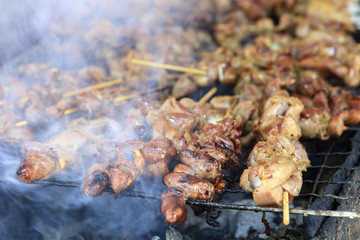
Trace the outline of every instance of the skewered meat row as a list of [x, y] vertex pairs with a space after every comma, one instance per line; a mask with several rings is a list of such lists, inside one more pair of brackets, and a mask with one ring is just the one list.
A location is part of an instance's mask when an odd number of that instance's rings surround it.
[[298, 98], [292, 97], [287, 97], [275, 95], [268, 100], [265, 105], [264, 111], [255, 130], [261, 140], [254, 147], [248, 158], [247, 164], [248, 168], [243, 173], [240, 180], [240, 186], [245, 190], [253, 193], [253, 197], [256, 204], [260, 206], [273, 207], [278, 207], [282, 205], [283, 191], [287, 191], [290, 195], [289, 201], [292, 202], [294, 196], [298, 196], [300, 192], [302, 184], [302, 175], [301, 171], [305, 171], [310, 164], [305, 150], [301, 143], [298, 141], [301, 136], [301, 130], [299, 124], [300, 114], [304, 107], [302, 103]]
[[[127, 188], [142, 175], [150, 177], [160, 176], [162, 177], [169, 173], [168, 165], [174, 157], [176, 153], [187, 146], [187, 141], [190, 141], [193, 130], [195, 126], [195, 119], [200, 118], [193, 113], [184, 105], [172, 98], [166, 100], [159, 108], [157, 102], [149, 101], [144, 98], [140, 98], [135, 103], [136, 109], [130, 110], [128, 117], [132, 124], [132, 128], [128, 128], [120, 135], [119, 143], [115, 141], [105, 141], [99, 143], [98, 150], [103, 159], [89, 168], [88, 175], [84, 180], [83, 189], [85, 194], [93, 197], [98, 196], [103, 192], [108, 183], [117, 195]], [[141, 135], [135, 134], [139, 126], [142, 130], [153, 123], [153, 133], [152, 140], [148, 142], [144, 142], [130, 139], [141, 139]], [[187, 104], [196, 106], [195, 102], [191, 100], [181, 99]], [[185, 129], [188, 134], [187, 139], [180, 137], [180, 135]], [[193, 119], [187, 124], [183, 124], [184, 119]], [[152, 116], [156, 113], [157, 116], [155, 121]], [[144, 119], [144, 115], [147, 115], [147, 119], [149, 123]], [[97, 182], [100, 177], [101, 181]], [[128, 141], [122, 142], [127, 139]], [[162, 112], [162, 114], [157, 113]]]
[[7, 143], [16, 145], [20, 145], [24, 143], [29, 141], [33, 141], [35, 136], [33, 130], [28, 127], [16, 127], [16, 123], [22, 120], [21, 119], [20, 117], [16, 116], [11, 112], [7, 110], [5, 110], [5, 114], [4, 112], [0, 117], [0, 130], [1, 128], [0, 137], [0, 142], [3, 143]]
[[83, 191], [86, 195], [94, 197], [101, 195], [105, 188], [110, 185], [114, 192], [118, 195], [143, 175], [144, 171], [147, 176], [164, 175], [168, 172], [167, 165], [175, 155], [176, 151], [172, 144], [172, 142], [165, 138], [160, 136], [148, 142], [143, 142], [149, 139], [147, 132], [149, 127], [145, 119], [145, 115], [150, 111], [155, 109], [159, 106], [157, 101], [150, 101], [144, 98], [140, 98], [135, 101], [136, 108], [129, 111], [127, 119], [131, 124], [121, 132], [118, 136], [111, 140], [104, 140], [100, 142], [97, 147], [100, 157], [99, 163], [95, 163], [88, 169], [88, 173], [83, 183]]
[[[110, 185], [117, 196], [124, 190], [130, 186], [133, 182], [137, 181], [144, 172], [146, 167], [146, 175], [155, 176], [162, 176], [168, 173], [167, 165], [174, 158], [176, 151], [172, 145], [171, 141], [163, 137], [159, 137], [146, 143], [138, 140], [129, 140], [116, 145], [114, 142], [103, 143], [97, 147], [102, 156], [109, 156], [101, 163], [97, 163], [91, 166], [88, 170], [88, 174], [83, 183], [83, 191], [86, 195], [94, 197], [101, 195], [105, 188]], [[115, 148], [115, 157], [114, 155], [113, 150]], [[105, 149], [107, 144], [108, 149]], [[150, 168], [146, 165], [152, 166]], [[160, 162], [163, 164], [158, 164]]]
[[[182, 163], [175, 166], [173, 172], [166, 175], [163, 182], [169, 187], [168, 193], [162, 195], [162, 211], [167, 221], [171, 223], [180, 223], [185, 221], [187, 212], [183, 204], [188, 199], [197, 199], [210, 201], [216, 192], [221, 192], [225, 184], [222, 180], [223, 177], [222, 168], [228, 165], [235, 169], [239, 163], [241, 152], [241, 146], [239, 138], [241, 135], [241, 125], [234, 119], [230, 118], [226, 118], [216, 124], [209, 123], [197, 133], [196, 132], [186, 149], [179, 150], [179, 156]], [[175, 202], [173, 204], [169, 204], [172, 198]]]
[[[105, 133], [106, 129], [113, 128], [113, 124], [117, 125], [115, 122], [105, 119], [94, 120], [89, 123], [84, 119], [79, 120], [71, 123], [67, 130], [51, 138], [44, 143], [36, 142], [27, 142], [22, 148], [22, 154], [24, 159], [21, 163], [16, 173], [22, 179], [30, 183], [39, 180], [47, 179], [65, 168], [75, 164], [81, 164], [82, 154], [81, 149], [97, 142], [101, 138], [101, 134]], [[96, 151], [90, 151], [89, 147], [85, 153], [90, 155]]]

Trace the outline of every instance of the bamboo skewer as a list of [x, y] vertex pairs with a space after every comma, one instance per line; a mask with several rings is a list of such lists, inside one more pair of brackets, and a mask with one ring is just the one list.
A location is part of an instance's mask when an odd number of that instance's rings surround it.
[[284, 191], [283, 194], [283, 221], [284, 225], [288, 225], [290, 221], [289, 216], [289, 195], [287, 191]]
[[214, 88], [213, 88], [200, 99], [198, 103], [201, 105], [203, 105], [205, 103], [216, 93], [217, 89], [215, 86]]
[[111, 80], [113, 81], [103, 82], [98, 84], [92, 85], [88, 87], [76, 90], [63, 94], [63, 96], [64, 98], [74, 96], [80, 93], [87, 91], [100, 89], [110, 87], [114, 85], [119, 84], [123, 82], [123, 79], [119, 78], [120, 79]]
[[139, 60], [135, 59], [131, 59], [131, 62], [134, 64], [146, 66], [149, 66], [158, 68], [162, 68], [164, 69], [177, 71], [189, 73], [203, 75], [207, 75], [207, 71], [202, 70], [178, 66], [174, 65], [158, 63], [149, 61]]
[[238, 99], [234, 99], [231, 104], [229, 108], [228, 108], [224, 117], [224, 119], [227, 118], [232, 118], [233, 116], [232, 117], [232, 112], [238, 101], [236, 100]]
[[18, 127], [25, 126], [29, 123], [25, 120], [18, 122], [15, 124], [15, 127]]

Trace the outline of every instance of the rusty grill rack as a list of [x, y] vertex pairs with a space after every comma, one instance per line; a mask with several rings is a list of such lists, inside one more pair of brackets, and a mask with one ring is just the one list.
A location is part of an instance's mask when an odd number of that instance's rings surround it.
[[[300, 196], [294, 199], [294, 207], [290, 208], [290, 214], [299, 214], [305, 216], [340, 217], [345, 218], [360, 218], [359, 205], [360, 195], [356, 194], [352, 194], [346, 190], [357, 188], [360, 184], [360, 178], [353, 179], [352, 175], [356, 173], [360, 173], [359, 159], [360, 155], [360, 127], [351, 127], [341, 138], [334, 140], [330, 140], [323, 142], [319, 140], [314, 140], [302, 141], [308, 153], [312, 165], [308, 168], [308, 172], [303, 174], [303, 187]], [[245, 160], [243, 163], [243, 167], [236, 176], [224, 176], [227, 186], [222, 194], [213, 201], [209, 202], [198, 200], [187, 200], [187, 204], [200, 207], [206, 210], [226, 209], [263, 212], [282, 213], [282, 208], [261, 207], [254, 205], [243, 205], [234, 203], [230, 203], [221, 201], [223, 196], [229, 194], [235, 194], [244, 195], [240, 198], [251, 198], [251, 194], [241, 189], [238, 185], [239, 178], [242, 170], [246, 168]], [[156, 193], [148, 193], [137, 191], [135, 186], [123, 192], [120, 197], [130, 197], [151, 199], [156, 201], [160, 201], [160, 191]], [[55, 180], [44, 180], [35, 183], [45, 186], [70, 187], [81, 187], [81, 184], [76, 182], [67, 182]], [[220, 226], [214, 221], [208, 221], [209, 216], [207, 211], [207, 221], [210, 226]], [[344, 209], [333, 205], [343, 206], [345, 201], [348, 206]], [[109, 193], [113, 193], [110, 188], [104, 190]], [[245, 153], [244, 160], [247, 154], [252, 149], [248, 149]]]

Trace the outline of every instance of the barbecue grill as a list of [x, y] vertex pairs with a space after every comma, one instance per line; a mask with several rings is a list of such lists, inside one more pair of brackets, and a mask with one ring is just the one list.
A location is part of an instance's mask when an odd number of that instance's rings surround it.
[[[122, 204], [121, 208], [135, 209], [140, 206], [147, 207], [151, 206], [151, 211], [159, 211], [151, 217], [153, 226], [138, 233], [134, 233], [124, 236], [130, 238], [145, 237], [178, 239], [175, 237], [187, 237], [199, 239], [203, 238], [236, 237], [235, 232], [230, 230], [231, 226], [218, 219], [228, 217], [228, 211], [223, 210], [256, 212], [282, 214], [282, 208], [275, 208], [259, 207], [254, 204], [241, 204], [238, 200], [251, 199], [251, 194], [242, 190], [238, 185], [239, 178], [246, 165], [244, 161], [242, 168], [235, 174], [229, 175], [225, 174], [226, 187], [223, 193], [211, 202], [196, 200], [188, 200], [186, 204], [194, 208], [195, 216], [191, 217], [206, 223], [206, 232], [198, 232], [202, 228], [197, 228], [187, 223], [181, 226], [169, 226], [161, 216], [160, 209], [160, 195], [166, 189], [162, 186], [149, 190], [148, 185], [153, 183], [140, 181], [120, 195], [117, 199], [113, 199], [113, 193], [111, 189], [106, 189], [107, 194], [97, 199], [91, 199], [72, 206], [67, 202], [61, 211], [55, 209], [62, 205], [56, 204], [55, 208], [51, 202], [62, 195], [73, 194], [72, 198], [73, 202], [80, 193], [81, 183], [77, 181], [66, 181], [55, 178], [47, 180], [35, 182], [34, 186], [27, 186], [7, 177], [0, 177], [0, 192], [3, 197], [0, 202], [5, 207], [0, 210], [0, 218], [4, 219], [4, 224], [0, 225], [0, 233], [9, 238], [15, 237], [20, 238], [28, 234], [29, 238], [35, 237], [57, 235], [59, 239], [67, 238], [72, 239], [87, 239], [94, 236], [94, 226], [101, 225], [110, 227], [108, 232], [99, 231], [99, 236], [105, 238], [112, 238], [114, 231], [118, 233], [110, 223], [90, 223], [86, 226], [75, 225], [82, 230], [68, 228], [55, 229], [60, 226], [55, 224], [54, 230], [48, 227], [54, 224], [37, 226], [37, 232], [31, 232], [32, 220], [36, 219], [33, 215], [44, 215], [58, 211], [65, 216], [59, 218], [72, 218], [68, 225], [78, 220], [83, 223], [87, 215], [88, 208], [104, 208], [110, 200], [112, 205]], [[360, 167], [359, 163], [360, 149], [360, 126], [349, 127], [340, 139], [323, 141], [315, 140], [302, 140], [311, 161], [311, 165], [307, 172], [303, 174], [304, 182], [300, 196], [295, 199], [290, 211], [293, 221], [288, 228], [270, 227], [275, 224], [267, 223], [266, 216], [257, 218], [258, 222], [264, 221], [263, 231], [249, 232], [245, 234], [251, 238], [264, 236], [265, 232], [274, 236], [290, 237], [294, 234], [301, 234], [305, 238], [309, 237], [345, 239], [353, 239], [360, 238], [360, 230], [358, 230], [360, 214], [359, 199]], [[41, 58], [45, 53], [44, 46], [58, 40], [49, 35], [38, 45], [3, 66], [3, 73], [7, 74], [13, 71], [17, 65], [27, 62], [31, 59]], [[0, 149], [3, 158], [15, 159], [19, 158], [18, 149], [5, 146]], [[138, 211], [128, 223], [123, 217], [116, 226], [122, 225], [121, 230], [135, 218], [141, 218], [142, 214]], [[205, 88], [191, 98], [197, 100], [209, 89]], [[218, 94], [228, 93], [228, 89], [217, 86], [220, 90]], [[299, 224], [299, 218], [303, 222], [300, 229], [293, 232], [295, 226]], [[244, 160], [252, 148], [245, 149]], [[20, 222], [25, 229], [17, 229], [16, 225]], [[39, 191], [38, 194], [27, 196], [31, 191]], [[14, 210], [10, 208], [17, 208], [23, 204], [23, 209]], [[110, 217], [116, 222], [116, 214]], [[39, 201], [43, 195], [45, 201]], [[67, 235], [60, 232], [65, 229]], [[102, 197], [107, 198], [103, 203]], [[141, 221], [134, 224], [141, 225]], [[40, 211], [44, 207], [46, 211]], [[73, 235], [69, 234], [73, 230]]]
[[[340, 139], [323, 142], [321, 141], [303, 141], [312, 163], [308, 170], [304, 175], [304, 185], [299, 197], [294, 200], [294, 206], [290, 208], [290, 214], [296, 214], [304, 216], [304, 221], [306, 229], [304, 233], [311, 237], [331, 237], [354, 239], [359, 233], [356, 227], [359, 222], [360, 215], [359, 208], [358, 184], [360, 183], [359, 175], [360, 167], [358, 163], [360, 152], [360, 132], [358, 127], [352, 127]], [[224, 189], [224, 195], [212, 202], [208, 202], [199, 200], [188, 200], [187, 204], [205, 212], [201, 217], [215, 232], [219, 228], [223, 227], [216, 219], [222, 213], [213, 214], [215, 210], [228, 209], [235, 211], [246, 211], [278, 213], [282, 213], [282, 208], [277, 208], [259, 207], [255, 205], [245, 205], [234, 203], [228, 200], [229, 198], [233, 201], [237, 199], [251, 198], [251, 194], [238, 187], [237, 180], [240, 176], [228, 176], [228, 187]], [[151, 192], [138, 191], [139, 186], [136, 186], [124, 192], [120, 197], [146, 199], [160, 203], [160, 197], [161, 191]], [[80, 183], [74, 182], [68, 182], [53, 180], [46, 180], [35, 183], [45, 188], [53, 187], [80, 188]], [[192, 237], [201, 237], [196, 231]], [[112, 189], [107, 189], [108, 194], [113, 194]], [[182, 229], [184, 234], [188, 234], [187, 230]], [[258, 221], [262, 221], [259, 217]]]

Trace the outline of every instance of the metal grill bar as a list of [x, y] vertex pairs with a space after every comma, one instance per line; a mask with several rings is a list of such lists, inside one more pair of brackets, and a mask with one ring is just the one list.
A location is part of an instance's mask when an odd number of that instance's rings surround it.
[[[202, 201], [194, 200], [188, 200], [187, 203], [193, 205], [212, 208], [226, 209], [243, 210], [249, 211], [266, 212], [282, 213], [282, 208], [270, 208], [247, 205], [242, 205], [223, 203], [206, 202]], [[356, 218], [360, 218], [360, 213], [356, 212], [343, 211], [323, 210], [312, 210], [304, 209], [293, 208], [289, 209], [290, 214], [300, 214], [305, 216], [309, 215], [322, 216], [341, 217]]]
[[[360, 168], [360, 166], [351, 167], [337, 166], [323, 166], [323, 168], [330, 169], [344, 169], [352, 171], [357, 169]], [[312, 166], [308, 167], [308, 169], [315, 168], [321, 168], [321, 165], [314, 165], [316, 166]]]
[[[228, 209], [243, 210], [252, 211], [271, 212], [278, 213], [282, 212], [282, 208], [276, 208], [260, 207], [252, 205], [247, 205], [233, 204], [213, 202], [209, 202], [198, 200], [187, 200], [187, 204], [211, 208]], [[339, 211], [317, 210], [302, 209], [294, 208], [290, 209], [290, 213], [294, 214], [309, 215], [324, 216], [339, 217], [360, 218], [360, 213], [356, 212], [356, 207], [352, 212], [348, 211]], [[156, 200], [161, 200], [160, 196], [155, 194], [150, 193], [146, 193], [135, 191], [124, 191], [120, 197], [133, 197], [149, 199]], [[39, 182], [35, 182], [38, 184], [43, 184], [43, 186], [73, 187], [80, 187], [80, 184], [73, 182], [65, 182], [48, 180], [44, 180]], [[341, 200], [356, 199], [356, 203], [358, 203], [360, 198], [359, 196], [338, 196], [330, 194], [323, 195], [319, 195], [314, 193], [307, 193], [303, 194], [300, 194], [300, 196], [307, 196], [323, 198], [325, 197], [330, 198]], [[224, 189], [225, 192], [234, 193], [243, 193], [249, 195], [251, 194], [241, 189]], [[109, 187], [104, 191], [108, 192], [113, 193], [113, 192]]]
[[308, 183], [321, 184], [359, 184], [360, 182], [360, 181], [319, 181], [307, 180], [303, 180], [304, 183]]
[[[353, 139], [338, 139], [335, 141], [331, 141], [330, 147], [327, 148], [327, 151], [314, 152], [308, 152], [309, 156], [315, 157], [312, 162], [316, 163], [317, 165], [310, 166], [309, 169], [318, 170], [315, 180], [305, 179], [302, 183], [309, 184], [313, 184], [311, 192], [306, 192], [299, 195], [301, 197], [306, 197], [308, 201], [305, 209], [295, 208], [290, 209], [290, 214], [300, 214], [305, 216], [309, 215], [320, 216], [339, 217], [356, 218], [360, 218], [360, 214], [357, 210], [357, 206], [360, 201], [360, 197], [351, 195], [339, 196], [332, 194], [316, 194], [319, 184], [348, 184], [352, 185], [360, 183], [360, 181], [351, 181], [352, 179], [345, 181], [321, 181], [322, 174], [325, 173], [325, 169], [332, 169], [337, 170], [342, 169], [350, 171], [358, 170], [360, 166], [330, 166], [329, 163], [332, 156], [347, 156], [355, 154], [354, 150], [342, 152], [335, 148], [338, 147], [335, 143], [342, 142], [350, 142], [354, 140], [354, 142], [360, 142], [360, 140], [357, 141]], [[221, 203], [216, 201], [212, 202], [208, 202], [199, 200], [188, 200], [187, 203], [191, 205], [195, 205], [200, 207], [214, 209], [229, 209], [251, 211], [269, 212], [278, 213], [282, 213], [282, 208], [276, 208], [260, 207], [253, 205], [246, 205], [227, 203]], [[323, 210], [319, 209], [315, 210], [308, 208], [312, 203], [314, 198], [328, 198], [340, 201], [346, 201], [348, 200], [354, 202], [351, 208], [352, 211], [345, 211]], [[142, 198], [159, 201], [161, 200], [160, 195], [160, 191], [157, 193], [147, 193], [135, 191], [133, 190], [137, 187], [126, 190], [119, 197], [131, 197]], [[49, 179], [37, 182], [36, 183], [45, 186], [70, 187], [81, 188], [81, 183], [75, 182], [67, 182]], [[223, 193], [243, 194], [249, 197], [252, 194], [241, 189], [232, 189], [226, 188]], [[318, 147], [316, 141], [311, 141], [306, 143], [316, 148], [312, 148], [313, 151], [317, 151]], [[113, 192], [111, 188], [107, 188], [105, 191], [112, 194]], [[246, 163], [242, 161], [242, 165], [245, 167]], [[229, 179], [229, 183], [233, 183], [235, 182]], [[318, 158], [322, 158], [321, 162]], [[233, 175], [230, 179], [234, 179]]]
[[[329, 198], [339, 199], [339, 200], [356, 199], [360, 197], [356, 196], [339, 196], [331, 194], [321, 195], [313, 193], [304, 193], [299, 195], [300, 196], [312, 196], [320, 198], [328, 197]], [[234, 193], [238, 193], [247, 194], [252, 194], [250, 193], [241, 189], [224, 189], [225, 192]]]
[[[330, 155], [328, 155], [331, 151], [334, 145], [334, 142], [332, 142], [330, 146], [328, 152], [327, 150], [327, 154], [324, 159], [324, 160], [321, 165], [320, 169], [316, 177], [316, 179], [311, 193], [314, 194], [315, 194], [316, 188], [317, 190], [318, 182], [319, 180], [321, 175], [324, 168], [322, 166], [326, 165], [327, 164], [328, 156]], [[309, 200], [307, 204], [306, 209], [309, 209], [313, 199], [313, 196], [310, 196]]]
[[354, 213], [356, 211], [360, 200], [360, 197], [357, 197], [354, 203], [354, 206], [352, 210]]
[[315, 153], [307, 153], [309, 157], [310, 156], [324, 156], [329, 155], [327, 156], [340, 155], [350, 155], [354, 153], [355, 152], [350, 151], [348, 152], [333, 152], [327, 153], [323, 152]]

